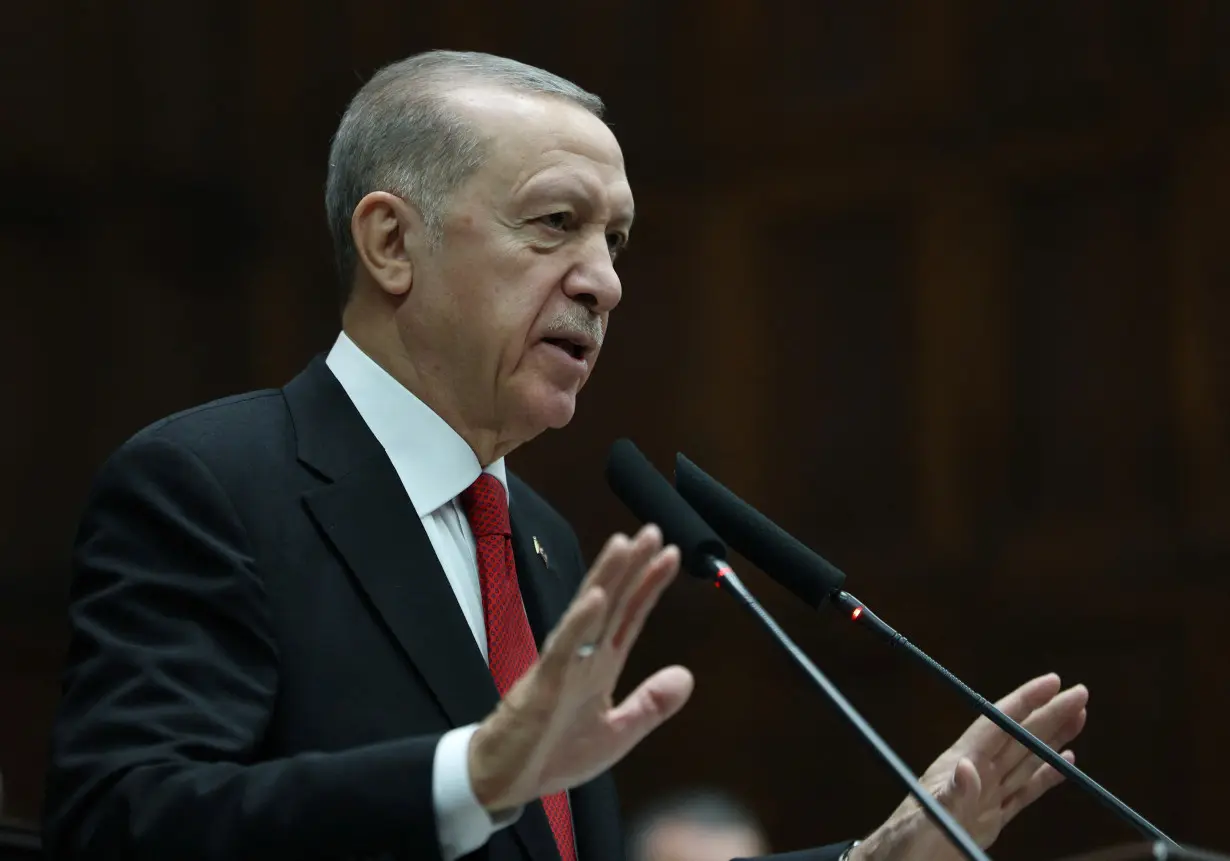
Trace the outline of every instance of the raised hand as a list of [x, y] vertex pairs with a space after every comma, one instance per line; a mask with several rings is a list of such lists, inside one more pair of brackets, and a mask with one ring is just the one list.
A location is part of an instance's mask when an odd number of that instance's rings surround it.
[[[1046, 765], [985, 718], [979, 717], [955, 744], [930, 766], [920, 780], [984, 849], [992, 844], [1007, 824], [1022, 810], [1063, 779], [1053, 767]], [[1077, 737], [1085, 725], [1088, 691], [1080, 684], [1062, 691], [1059, 677], [1053, 674], [1032, 679], [996, 704], [999, 709], [1052, 748], [1060, 750]], [[850, 861], [959, 861], [960, 855], [911, 797], [905, 800], [881, 828], [853, 850]], [[1071, 750], [1061, 751], [1068, 762], [1076, 761]]]
[[477, 799], [488, 811], [503, 811], [585, 782], [616, 763], [654, 729], [681, 709], [694, 686], [690, 672], [681, 666], [668, 667], [652, 675], [616, 707], [612, 693], [647, 616], [679, 570], [680, 554], [674, 546], [663, 547], [662, 533], [653, 525], [642, 528], [633, 539], [617, 534], [608, 541], [581, 586], [574, 601], [546, 641], [538, 662], [517, 683], [473, 735], [469, 752], [470, 778]]

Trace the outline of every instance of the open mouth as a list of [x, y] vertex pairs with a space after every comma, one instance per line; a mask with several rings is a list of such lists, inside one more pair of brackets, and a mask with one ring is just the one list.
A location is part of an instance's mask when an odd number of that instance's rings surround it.
[[545, 338], [544, 342], [565, 352], [572, 358], [576, 360], [581, 360], [586, 357], [587, 349], [585, 345], [570, 340], [565, 338]]

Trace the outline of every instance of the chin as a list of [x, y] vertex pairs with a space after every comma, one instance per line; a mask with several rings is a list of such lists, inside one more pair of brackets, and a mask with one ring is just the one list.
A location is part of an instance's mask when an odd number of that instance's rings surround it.
[[559, 429], [564, 427], [572, 420], [576, 407], [576, 393], [553, 388], [548, 390], [538, 390], [533, 392], [523, 401], [522, 416], [525, 425], [540, 433], [548, 429]]
[[575, 394], [565, 395], [561, 393], [554, 398], [552, 403], [543, 405], [542, 415], [544, 425], [549, 428], [558, 429], [565, 427], [572, 419], [575, 413], [576, 403]]

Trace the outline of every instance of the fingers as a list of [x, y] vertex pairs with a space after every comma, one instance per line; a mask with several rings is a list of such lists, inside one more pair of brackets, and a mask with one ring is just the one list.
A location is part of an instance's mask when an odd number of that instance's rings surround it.
[[[1004, 765], [1001, 797], [1008, 797], [1016, 793], [1027, 783], [1043, 764], [1039, 757], [1028, 752], [1023, 746], [1014, 745], [1019, 755], [1011, 756], [1016, 765]], [[1063, 725], [1036, 730], [1026, 725], [1032, 733], [1051, 748], [1057, 750], [1061, 749], [1075, 739], [1083, 729], [1087, 718], [1087, 711], [1082, 706], [1074, 715], [1066, 708], [1059, 714], [1065, 719]], [[1064, 698], [1076, 703], [1087, 701], [1087, 696], [1083, 697], [1076, 695], [1077, 689], [1072, 689], [1059, 696], [1053, 703], [1057, 703]], [[1002, 760], [1008, 760], [1009, 756], [1006, 752]], [[1056, 771], [1056, 776], [1062, 776]]]
[[628, 650], [637, 639], [650, 612], [657, 603], [662, 593], [678, 573], [680, 564], [680, 553], [676, 547], [668, 546], [656, 554], [647, 566], [644, 577], [630, 595], [621, 615], [616, 617], [616, 627], [611, 644], [618, 650]]
[[646, 525], [631, 539], [621, 534], [612, 535], [597, 558], [585, 580], [581, 591], [590, 586], [601, 587], [608, 597], [607, 614], [600, 637], [604, 637], [622, 615], [627, 604], [641, 578], [642, 571], [662, 546], [661, 532], [656, 526]]
[[661, 564], [655, 565], [663, 549], [663, 542], [661, 530], [653, 525], [645, 525], [633, 539], [628, 550], [626, 565], [617, 585], [609, 590], [612, 597], [602, 637], [611, 645], [624, 627], [630, 606], [644, 590], [646, 583], [658, 570]]
[[610, 538], [592, 567], [581, 589], [600, 587], [608, 596], [606, 618], [594, 643], [620, 650], [628, 648], [639, 633], [648, 613], [656, 603], [661, 593], [678, 572], [679, 551], [672, 547], [663, 548], [661, 531], [656, 525], [647, 524], [631, 539], [618, 533]]
[[620, 532], [609, 537], [596, 558], [578, 590], [578, 596], [584, 595], [589, 588], [599, 587], [611, 597], [612, 587], [620, 581], [622, 572], [626, 569], [632, 540]]
[[580, 593], [546, 639], [539, 660], [539, 668], [553, 681], [558, 683], [582, 645], [596, 642], [600, 636], [609, 601], [602, 587], [591, 585]]
[[663, 668], [641, 684], [609, 713], [609, 725], [614, 735], [617, 759], [622, 757], [651, 732], [677, 713], [686, 703], [694, 687], [693, 677], [687, 669], [680, 666]]
[[[1058, 675], [1052, 673], [1032, 679], [996, 703], [997, 708], [1007, 716], [1018, 722], [1022, 722], [1032, 713], [1054, 698], [1059, 691], [1061, 683]], [[986, 718], [982, 716], [971, 725], [958, 742], [958, 746], [977, 762], [989, 762], [999, 755], [1011, 738]]]
[[678, 570], [679, 554], [675, 547], [661, 548], [662, 534], [656, 526], [646, 525], [631, 539], [619, 533], [610, 537], [583, 582], [577, 596], [544, 645], [540, 660], [544, 671], [558, 685], [563, 679], [562, 675], [584, 647], [592, 653], [592, 646], [600, 652], [590, 660], [586, 677], [595, 684], [614, 683], [622, 667], [628, 649], [638, 636], [646, 617]]
[[[1053, 748], [1064, 745], [1073, 739], [1083, 726], [1083, 718], [1078, 725], [1073, 726], [1088, 703], [1088, 690], [1082, 685], [1077, 685], [1060, 693], [1021, 722], [1026, 730]], [[1023, 766], [1031, 773], [1038, 765], [1036, 758], [1031, 766], [1025, 761], [1032, 756], [1025, 747], [1013, 741], [1002, 749], [995, 762], [995, 771], [1007, 780], [1014, 771]]]
[[[1031, 804], [1048, 791], [1063, 782], [1063, 776], [1055, 769], [1049, 765], [1043, 765], [1035, 770], [1023, 787], [1004, 800], [1002, 807], [1003, 824], [1007, 824], [1022, 810]], [[1075, 753], [1066, 749], [1061, 755], [1070, 763], [1075, 764]]]

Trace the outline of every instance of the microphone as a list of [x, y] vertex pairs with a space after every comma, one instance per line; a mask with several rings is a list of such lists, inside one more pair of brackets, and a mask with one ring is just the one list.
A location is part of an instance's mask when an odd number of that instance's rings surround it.
[[680, 549], [684, 567], [693, 575], [712, 582], [720, 589], [735, 597], [743, 607], [749, 610], [799, 667], [806, 673], [883, 762], [887, 764], [927, 814], [969, 861], [990, 861], [982, 849], [921, 784], [896, 754], [757, 602], [725, 561], [726, 549], [724, 543], [712, 529], [653, 466], [630, 440], [620, 439], [612, 446], [606, 468], [606, 478], [615, 495], [643, 522], [657, 524], [666, 540]]
[[743, 556], [807, 604], [818, 609], [827, 599], [849, 614], [851, 618], [907, 652], [952, 685], [989, 720], [1030, 751], [1094, 797], [1145, 836], [1175, 849], [1179, 846], [1172, 839], [972, 689], [887, 624], [853, 596], [842, 590], [846, 575], [677, 452], [675, 477], [676, 489], [704, 521], [710, 524]]

